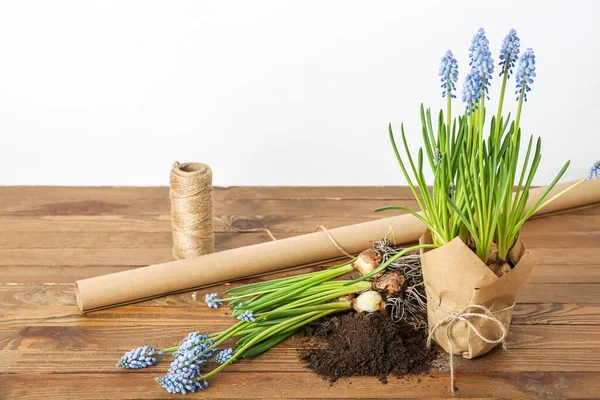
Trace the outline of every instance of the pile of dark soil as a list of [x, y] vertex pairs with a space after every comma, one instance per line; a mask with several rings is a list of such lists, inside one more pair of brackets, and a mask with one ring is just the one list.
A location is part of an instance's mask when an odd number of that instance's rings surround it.
[[304, 329], [305, 339], [305, 348], [299, 350], [301, 359], [306, 362], [308, 367], [322, 377], [332, 382], [341, 377], [360, 376], [377, 376], [383, 383], [387, 382], [388, 375], [400, 376], [408, 374], [428, 373], [436, 356], [436, 350], [426, 348], [426, 330], [416, 330], [410, 326], [394, 323], [386, 312], [366, 313], [357, 313], [351, 312], [343, 315], [335, 316], [308, 326]]

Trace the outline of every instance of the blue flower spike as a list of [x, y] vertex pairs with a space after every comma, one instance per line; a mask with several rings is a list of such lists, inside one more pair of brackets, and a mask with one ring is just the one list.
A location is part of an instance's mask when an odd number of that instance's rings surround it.
[[135, 369], [144, 368], [155, 365], [158, 363], [156, 356], [162, 354], [162, 352], [156, 352], [156, 348], [147, 345], [142, 347], [139, 347], [124, 354], [121, 358], [116, 365], [119, 367], [130, 369]]
[[218, 297], [218, 293], [210, 293], [212, 294], [207, 294], [205, 297], [205, 301], [209, 308], [217, 308], [221, 305], [223, 304]]
[[246, 311], [237, 317], [240, 320], [247, 322], [254, 322], [255, 320], [252, 310], [247, 310], [249, 311]]
[[462, 101], [467, 103], [466, 106], [470, 116], [471, 110], [477, 109], [477, 105], [481, 96], [481, 82], [475, 69], [472, 69], [466, 76], [463, 88], [462, 95]]
[[178, 351], [173, 353], [174, 357], [178, 357], [179, 355], [183, 354], [194, 347], [199, 346], [202, 344], [205, 348], [213, 345], [214, 341], [209, 338], [209, 334], [202, 335], [199, 331], [191, 332], [180, 342]]
[[451, 182], [449, 186], [449, 193], [450, 197], [453, 197], [455, 193], [456, 188], [454, 183]]
[[535, 68], [535, 55], [533, 49], [529, 48], [518, 60], [518, 67], [516, 75], [517, 86], [516, 87], [517, 89], [515, 93], [518, 101], [521, 94], [523, 92], [524, 100], [527, 101], [527, 94], [531, 89], [529, 85], [534, 83], [533, 79], [536, 75]]
[[442, 84], [441, 86], [443, 89], [442, 97], [449, 96], [452, 98], [456, 98], [456, 96], [452, 93], [456, 91], [455, 83], [458, 81], [458, 65], [456, 59], [452, 56], [454, 55], [449, 49], [441, 60], [439, 73], [438, 75], [442, 77], [441, 80]]
[[207, 381], [199, 378], [201, 378], [200, 366], [210, 360], [218, 350], [212, 348], [214, 342], [208, 338], [209, 334], [201, 335], [198, 331], [189, 333], [186, 338], [181, 341], [179, 349], [174, 353], [175, 360], [171, 363], [170, 368], [166, 375], [161, 377], [156, 377], [157, 382], [170, 393], [179, 393], [184, 394], [198, 390], [204, 390], [208, 385]]
[[492, 75], [494, 71], [494, 62], [491, 56], [491, 53], [489, 49], [489, 42], [485, 34], [485, 30], [482, 28], [479, 29], [471, 41], [471, 46], [469, 47], [470, 65], [480, 80], [477, 81], [480, 86], [480, 90], [485, 90], [486, 94], [488, 93], [488, 86], [491, 85], [490, 80], [492, 79]]
[[597, 180], [600, 175], [600, 161], [596, 161], [590, 168], [589, 175], [588, 174], [588, 179], [592, 179]]
[[233, 349], [230, 348], [223, 350], [217, 354], [214, 358], [214, 361], [219, 364], [223, 364], [229, 360], [232, 356], [232, 350]]
[[204, 390], [208, 385], [208, 381], [203, 381], [195, 377], [187, 377], [184, 375], [167, 373], [167, 375], [160, 377], [154, 379], [168, 392], [172, 394], [176, 394], [178, 393], [185, 394], [188, 392], [194, 392], [197, 390]]
[[499, 76], [501, 76], [506, 73], [508, 79], [511, 75], [520, 51], [520, 40], [515, 29], [511, 29], [504, 39], [502, 45], [499, 56], [500, 60], [499, 65], [501, 69]]

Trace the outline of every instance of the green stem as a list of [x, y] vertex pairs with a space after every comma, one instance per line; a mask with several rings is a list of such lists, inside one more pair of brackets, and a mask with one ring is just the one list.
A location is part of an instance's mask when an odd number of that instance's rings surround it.
[[259, 295], [271, 293], [279, 289], [277, 288], [271, 288], [250, 293], [246, 293], [226, 298], [221, 299], [217, 299], [222, 302], [232, 302], [230, 301], [240, 300], [244, 298]]
[[166, 354], [174, 352], [178, 350], [180, 346], [178, 345], [179, 346], [175, 346], [167, 348], [160, 350], [163, 354]]
[[351, 301], [340, 301], [338, 302], [327, 303], [313, 306], [300, 307], [286, 310], [274, 310], [267, 314], [265, 320], [288, 317], [290, 316], [302, 314], [315, 311], [334, 310], [342, 310], [349, 309], [351, 305]]
[[487, 213], [485, 201], [487, 197], [487, 190], [485, 182], [485, 176], [483, 162], [483, 128], [484, 124], [485, 104], [485, 99], [486, 95], [485, 90], [483, 88], [481, 96], [479, 114], [480, 112], [479, 125], [478, 140], [479, 148], [478, 153], [479, 151], [479, 174], [481, 193], [482, 207], [483, 213], [481, 221], [485, 221], [486, 219]]
[[515, 122], [515, 127], [513, 133], [513, 145], [516, 141], [516, 135], [517, 135], [519, 131], [521, 114], [523, 103], [525, 91], [525, 84], [523, 81], [523, 84], [519, 97], [518, 107]]
[[[212, 339], [218, 338], [219, 336], [224, 334], [230, 331], [234, 328], [244, 322], [240, 320], [240, 322], [224, 331], [208, 334], [209, 338]], [[165, 354], [172, 353], [176, 351], [180, 348], [180, 345], [176, 345], [178, 346], [174, 346], [160, 350], [160, 352], [164, 353]]]
[[371, 285], [370, 282], [360, 282], [352, 285], [345, 283], [342, 288], [327, 291], [302, 298], [300, 298], [290, 303], [283, 305], [276, 309], [271, 311], [272, 312], [290, 309], [303, 306], [308, 306], [317, 304], [321, 304], [348, 294], [356, 293], [371, 289]]
[[248, 323], [249, 322], [239, 321], [243, 323], [241, 324], [239, 323], [233, 326], [237, 328], [231, 330], [230, 332], [225, 335], [219, 336], [212, 346], [208, 348], [211, 349], [215, 348], [220, 344], [226, 340], [237, 335], [240, 331], [252, 324], [254, 324], [252, 322]]
[[346, 274], [354, 270], [354, 269], [351, 265], [344, 267], [331, 270], [326, 270], [324, 274], [314, 276], [305, 281], [300, 281], [290, 286], [278, 290], [258, 299], [254, 302], [244, 305], [243, 309], [238, 310], [231, 316], [235, 316], [240, 313], [244, 309], [250, 309], [255, 312], [263, 311], [269, 307], [280, 303], [284, 300], [294, 296], [294, 295], [302, 293], [306, 290], [323, 282], [328, 281]]
[[262, 328], [258, 326], [256, 327], [242, 330], [237, 332], [234, 336], [244, 336], [248, 334], [253, 333], [261, 329]]
[[446, 127], [447, 125], [446, 132], [447, 130], [447, 135], [450, 135], [450, 131], [451, 127], [450, 128], [451, 120], [451, 92], [448, 90], [446, 94], [447, 100], [447, 120]]
[[307, 323], [310, 318], [317, 315], [326, 314], [326, 312], [318, 313], [320, 312], [313, 312], [292, 318], [280, 324], [268, 328], [263, 332], [252, 339], [241, 348], [227, 361], [208, 373], [197, 379], [201, 380], [208, 379], [225, 368], [241, 355], [245, 351], [255, 344], [263, 340], [288, 328], [301, 321], [305, 321]]
[[467, 135], [467, 156], [470, 158], [472, 151], [473, 133], [473, 129], [474, 117], [475, 111], [472, 104], [470, 104], [469, 107], [469, 114], [467, 124], [468, 124]]
[[508, 71], [510, 63], [510, 57], [505, 62], [503, 74], [504, 74], [500, 95], [498, 107], [496, 123], [496, 127], [494, 135], [494, 141], [495, 143], [499, 141], [500, 126], [501, 116], [502, 112], [506, 86], [508, 77]]
[[238, 291], [243, 293], [251, 290], [255, 290], [258, 288], [263, 289], [267, 287], [272, 288], [278, 288], [291, 285], [293, 283], [304, 280], [306, 277], [318, 275], [337, 268], [344, 267], [352, 263], [354, 259], [328, 268], [326, 270], [309, 273], [271, 280], [262, 282], [258, 282], [235, 287], [227, 290], [222, 293], [227, 294], [233, 293], [233, 296], [239, 295]]

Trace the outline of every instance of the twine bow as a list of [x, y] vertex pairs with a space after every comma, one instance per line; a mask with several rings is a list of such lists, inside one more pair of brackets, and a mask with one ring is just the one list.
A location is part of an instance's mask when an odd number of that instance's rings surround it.
[[[446, 332], [448, 341], [451, 381], [451, 391], [454, 395], [454, 380], [453, 347], [452, 343], [451, 328], [455, 323], [460, 321], [465, 322], [476, 336], [486, 343], [491, 344], [497, 344], [502, 343], [503, 350], [506, 350], [505, 338], [508, 332], [504, 325], [495, 315], [512, 309], [515, 305], [515, 303], [508, 307], [493, 311], [481, 305], [470, 305], [459, 311], [454, 311], [446, 308], [440, 305], [429, 296], [427, 297], [437, 306], [436, 307], [448, 313], [448, 316], [438, 322], [429, 332], [427, 340], [427, 347], [430, 347], [435, 331], [443, 325], [447, 323]], [[501, 334], [497, 339], [491, 339], [485, 336], [475, 326], [470, 320], [475, 318], [478, 318], [492, 322], [496, 324]], [[473, 309], [479, 310], [481, 312], [472, 312]]]

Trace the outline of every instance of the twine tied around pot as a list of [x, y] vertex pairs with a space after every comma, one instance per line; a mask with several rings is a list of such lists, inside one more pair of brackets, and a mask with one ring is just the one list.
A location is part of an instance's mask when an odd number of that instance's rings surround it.
[[[215, 217], [214, 219], [219, 221], [223, 223], [231, 229], [237, 232], [241, 233], [245, 233], [264, 232], [268, 234], [273, 241], [278, 240], [268, 228], [239, 229], [235, 227], [226, 221], [220, 218]], [[332, 244], [343, 254], [353, 260], [355, 257], [342, 248], [331, 234], [327, 228], [322, 225], [316, 227], [314, 232], [321, 230], [324, 232]]]
[[[505, 340], [508, 332], [501, 321], [496, 318], [496, 314], [508, 311], [514, 308], [515, 302], [510, 306], [494, 311], [480, 305], [474, 304], [466, 307], [459, 311], [453, 311], [442, 306], [428, 295], [428, 299], [438, 308], [448, 313], [447, 317], [439, 321], [429, 332], [427, 340], [427, 347], [430, 347], [435, 331], [443, 325], [447, 323], [446, 330], [449, 350], [449, 358], [451, 381], [451, 391], [453, 395], [455, 391], [454, 386], [455, 377], [454, 376], [453, 351], [451, 329], [454, 324], [459, 321], [465, 322], [472, 331], [476, 335], [483, 341], [489, 344], [497, 344], [502, 343], [503, 350], [506, 350]], [[479, 318], [493, 322], [497, 325], [501, 334], [498, 339], [491, 339], [484, 336], [473, 324], [469, 319]], [[472, 308], [481, 311], [479, 312], [472, 312]]]
[[170, 179], [171, 220], [173, 239], [173, 254], [176, 259], [186, 259], [210, 253], [214, 250], [213, 217], [213, 200], [212, 171], [208, 165], [201, 163], [180, 163], [176, 161], [171, 168]]

